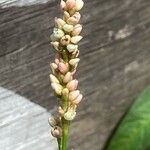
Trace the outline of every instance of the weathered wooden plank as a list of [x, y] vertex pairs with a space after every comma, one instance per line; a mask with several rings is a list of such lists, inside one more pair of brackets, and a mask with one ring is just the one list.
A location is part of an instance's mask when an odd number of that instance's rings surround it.
[[[150, 83], [150, 46], [149, 42], [150, 36], [150, 21], [149, 17], [150, 7], [150, 2], [147, 0], [108, 0], [93, 0], [95, 1], [85, 0], [86, 4], [82, 12], [83, 16], [82, 22], [84, 25], [84, 32], [83, 30], [84, 40], [80, 43], [81, 55], [81, 62], [79, 67], [79, 71], [77, 75], [80, 81], [80, 88], [83, 92], [85, 97], [79, 108], [79, 115], [72, 125], [71, 141], [70, 145], [79, 150], [89, 149], [98, 150], [102, 149], [105, 142], [119, 119], [131, 104], [138, 93]], [[53, 25], [53, 17], [60, 15], [57, 8], [58, 0], [54, 1], [50, 0], [47, 4], [42, 4], [23, 6], [23, 1], [15, 1], [8, 5], [0, 3], [0, 79], [0, 86], [13, 91], [25, 97], [31, 101], [45, 107], [48, 111], [53, 109], [56, 104], [55, 99], [49, 89], [49, 83], [48, 79], [49, 69], [49, 62], [53, 60], [54, 55], [49, 45], [49, 36], [52, 31]], [[29, 121], [32, 128], [36, 129], [27, 137], [28, 144], [24, 143], [23, 139], [16, 139], [13, 136], [13, 141], [8, 138], [8, 134], [3, 132], [3, 140], [8, 142], [10, 148], [14, 150], [36, 149], [49, 149], [48, 128], [43, 121], [48, 117], [47, 115], [39, 117], [35, 115], [35, 122], [42, 122], [36, 126], [32, 121]], [[23, 120], [22, 116], [15, 121], [16, 128], [9, 117], [11, 113], [15, 116], [16, 112], [10, 109], [14, 106], [22, 108], [24, 104], [17, 105], [17, 103], [8, 101], [7, 103], [2, 95], [6, 94], [11, 98], [7, 92], [2, 92], [0, 95], [1, 99], [0, 104], [1, 119], [6, 119], [9, 123], [9, 131], [13, 133], [13, 130], [18, 131], [18, 138], [23, 134], [27, 134], [27, 126], [19, 127]], [[31, 118], [30, 113], [35, 110], [30, 108], [26, 120], [26, 124]], [[43, 132], [43, 138], [38, 137], [37, 134]], [[9, 105], [5, 108], [3, 108], [4, 103]], [[0, 128], [1, 131], [8, 128]], [[36, 107], [35, 111], [40, 112]], [[7, 149], [4, 146], [2, 150]], [[20, 148], [19, 142], [22, 143]], [[38, 139], [34, 139], [36, 135]]]

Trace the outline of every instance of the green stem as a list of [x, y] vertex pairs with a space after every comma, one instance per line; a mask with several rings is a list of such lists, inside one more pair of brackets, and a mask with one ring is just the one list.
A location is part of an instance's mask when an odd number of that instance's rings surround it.
[[[62, 149], [60, 150], [67, 150], [68, 141], [69, 137], [69, 133], [70, 121], [69, 121], [64, 118], [62, 118], [63, 133], [62, 134]], [[69, 103], [68, 96], [67, 97], [63, 97], [63, 110], [66, 112], [68, 108]]]
[[67, 150], [68, 141], [69, 137], [69, 130], [70, 122], [66, 120], [63, 118], [63, 139], [62, 143], [63, 141], [62, 146], [62, 150]]

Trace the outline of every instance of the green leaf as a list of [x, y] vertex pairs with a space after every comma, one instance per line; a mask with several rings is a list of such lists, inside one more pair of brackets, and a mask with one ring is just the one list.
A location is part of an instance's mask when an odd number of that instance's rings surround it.
[[134, 103], [133, 105], [127, 113], [123, 120], [121, 122], [119, 126], [113, 136], [111, 140], [106, 149], [107, 150], [148, 150], [147, 148], [149, 147], [150, 149], [150, 87], [148, 87], [138, 98]]

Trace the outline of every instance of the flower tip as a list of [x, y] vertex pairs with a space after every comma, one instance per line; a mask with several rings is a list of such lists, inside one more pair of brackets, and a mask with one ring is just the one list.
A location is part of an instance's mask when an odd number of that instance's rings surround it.
[[67, 0], [66, 3], [67, 7], [66, 5], [67, 9], [71, 10], [72, 9], [76, 6], [76, 0]]
[[84, 5], [84, 4], [83, 0], [76, 0], [76, 4], [75, 7], [76, 11], [77, 11], [81, 10]]

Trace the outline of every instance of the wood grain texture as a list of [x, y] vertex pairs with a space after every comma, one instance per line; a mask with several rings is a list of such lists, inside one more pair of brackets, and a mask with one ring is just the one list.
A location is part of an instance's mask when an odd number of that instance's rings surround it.
[[[81, 55], [80, 56], [81, 60], [77, 77], [80, 82], [80, 88], [84, 95], [84, 99], [78, 110], [78, 116], [72, 125], [70, 148], [71, 150], [72, 146], [75, 150], [101, 150], [116, 124], [121, 117], [131, 104], [140, 91], [150, 84], [150, 10], [150, 1], [146, 0], [85, 0], [85, 6], [82, 12], [83, 16], [82, 21], [84, 25], [84, 30], [83, 32], [84, 38], [80, 44]], [[50, 111], [56, 106], [56, 101], [50, 88], [48, 76], [50, 72], [49, 67], [49, 62], [53, 61], [54, 53], [52, 49], [49, 45], [49, 37], [52, 31], [54, 25], [53, 18], [60, 15], [58, 11], [58, 1], [54, 0], [44, 4], [30, 6], [18, 7], [0, 8], [0, 86], [13, 91]], [[24, 143], [23, 148], [24, 150], [28, 149]], [[26, 132], [26, 128], [24, 127], [22, 132]], [[17, 147], [12, 150], [18, 150], [18, 147]], [[34, 146], [29, 149], [34, 150]], [[36, 129], [41, 127], [37, 126]], [[11, 103], [9, 104], [11, 109]], [[1, 113], [6, 113], [5, 111]]]

